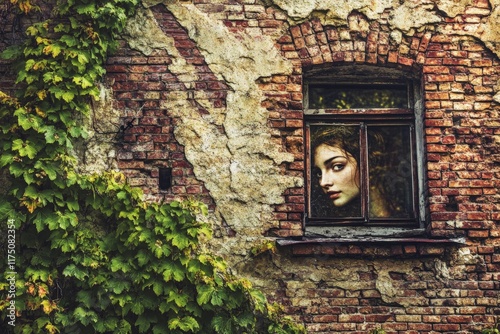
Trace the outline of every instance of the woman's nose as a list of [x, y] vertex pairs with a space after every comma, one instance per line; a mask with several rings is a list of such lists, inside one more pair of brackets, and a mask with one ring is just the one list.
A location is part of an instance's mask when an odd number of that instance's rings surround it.
[[320, 186], [324, 188], [327, 188], [333, 185], [333, 178], [328, 174], [330, 173], [323, 173], [320, 180]]

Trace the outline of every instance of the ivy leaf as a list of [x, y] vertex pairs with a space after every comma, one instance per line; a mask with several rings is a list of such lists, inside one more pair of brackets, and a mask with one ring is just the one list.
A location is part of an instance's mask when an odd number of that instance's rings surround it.
[[7, 59], [17, 59], [20, 57], [21, 53], [20, 49], [15, 47], [8, 47], [7, 49], [3, 50], [0, 54], [0, 58]]
[[128, 334], [132, 332], [132, 329], [130, 323], [123, 319], [119, 321], [118, 327], [113, 331], [117, 334]]
[[72, 101], [74, 99], [75, 95], [74, 93], [70, 91], [67, 91], [62, 94], [62, 96], [63, 100], [68, 103]]
[[163, 288], [163, 284], [160, 282], [154, 282], [153, 285], [153, 289], [154, 293], [158, 296], [162, 295], [164, 290]]
[[171, 240], [172, 244], [181, 250], [182, 250], [188, 247], [190, 243], [190, 240], [185, 236], [179, 233], [173, 235]]
[[172, 290], [170, 290], [169, 293], [167, 300], [168, 302], [172, 302], [172, 301], [179, 307], [185, 307], [188, 301], [189, 297], [188, 295], [181, 293], [177, 293], [176, 291]]
[[146, 264], [150, 261], [150, 255], [144, 251], [142, 250], [140, 250], [136, 256], [137, 261], [140, 266], [144, 266]]
[[70, 264], [64, 269], [62, 274], [65, 276], [78, 278], [76, 279], [81, 280], [88, 276], [85, 272], [81, 270], [74, 264]]
[[142, 301], [139, 301], [132, 304], [131, 310], [134, 314], [139, 315], [143, 313], [144, 311], [144, 304], [143, 306]]
[[209, 285], [199, 285], [195, 287], [198, 293], [197, 298], [197, 302], [200, 306], [208, 303], [211, 299], [211, 297], [214, 291], [215, 291], [213, 287]]
[[211, 323], [213, 327], [217, 333], [227, 334], [231, 334], [232, 332], [232, 328], [231, 319], [229, 318], [225, 318], [221, 316], [217, 316], [213, 318]]
[[172, 264], [167, 265], [163, 273], [163, 278], [165, 282], [169, 282], [173, 279], [178, 282], [182, 281], [184, 279], [185, 275], [183, 268], [179, 266], [174, 263], [170, 263]]
[[113, 292], [116, 294], [120, 294], [124, 291], [128, 289], [130, 287], [130, 283], [126, 281], [118, 280], [113, 280], [109, 282], [109, 283]]
[[78, 54], [77, 58], [79, 63], [83, 65], [83, 64], [87, 64], [89, 61], [89, 60], [87, 55], [83, 53], [78, 53]]
[[39, 160], [35, 163], [34, 167], [45, 172], [49, 178], [52, 181], [56, 179], [58, 175], [58, 167], [56, 163], [54, 162], [50, 162]]
[[82, 290], [77, 292], [76, 297], [78, 302], [82, 303], [85, 307], [89, 307], [93, 306], [94, 302], [92, 297], [90, 291]]
[[227, 297], [223, 291], [218, 290], [217, 292], [217, 290], [212, 293], [210, 301], [212, 305], [217, 306], [222, 306], [224, 303], [224, 298]]
[[137, 319], [135, 323], [139, 331], [140, 332], [142, 333], [147, 332], [151, 325], [151, 320], [146, 316], [142, 314], [142, 311], [141, 314]]
[[82, 88], [86, 88], [94, 86], [93, 85], [93, 83], [84, 77], [82, 76], [76, 76], [73, 78], [73, 82], [82, 87]]
[[0, 157], [0, 168], [1, 168], [12, 163], [13, 159], [14, 156], [12, 154], [4, 152]]
[[52, 57], [55, 58], [61, 53], [61, 47], [59, 45], [55, 44], [53, 44], [51, 49]]
[[60, 41], [67, 45], [69, 47], [73, 47], [77, 45], [78, 43], [77, 39], [73, 36], [68, 35], [64, 35], [58, 40]]
[[24, 142], [22, 139], [15, 139], [12, 143], [12, 149], [18, 151], [20, 156], [22, 157], [26, 156], [31, 159], [35, 157], [37, 153], [37, 150], [34, 146], [33, 147], [29, 141]]
[[6, 201], [2, 201], [0, 204], [0, 218], [3, 222], [4, 221], [9, 217], [11, 217], [11, 214], [15, 212], [14, 207], [13, 209], [12, 204]]
[[169, 320], [168, 325], [168, 326], [170, 330], [179, 329], [182, 331], [186, 332], [190, 331], [192, 332], [196, 332], [194, 331], [200, 328], [200, 327], [198, 323], [193, 317], [187, 316], [186, 317], [180, 318], [174, 318]]

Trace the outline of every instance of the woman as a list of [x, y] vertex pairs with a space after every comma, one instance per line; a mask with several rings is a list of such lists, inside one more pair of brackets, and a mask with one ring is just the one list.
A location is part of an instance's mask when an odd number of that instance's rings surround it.
[[[360, 126], [326, 125], [324, 126], [312, 126], [311, 133], [311, 146], [313, 170], [311, 196], [311, 208], [313, 217], [362, 217], [361, 204], [360, 154]], [[391, 175], [392, 168], [384, 158], [389, 155], [384, 152], [385, 145], [382, 135], [376, 131], [368, 131], [370, 175], [369, 200], [369, 218], [395, 217], [400, 216], [401, 207], [388, 191], [389, 187], [384, 186], [382, 180], [387, 181], [387, 175]]]

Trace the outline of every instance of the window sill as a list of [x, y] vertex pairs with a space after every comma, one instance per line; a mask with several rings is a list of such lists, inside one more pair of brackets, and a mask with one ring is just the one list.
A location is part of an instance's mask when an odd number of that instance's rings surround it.
[[368, 258], [394, 257], [403, 258], [419, 256], [441, 256], [445, 254], [446, 248], [453, 246], [462, 246], [466, 244], [464, 238], [446, 239], [436, 239], [421, 237], [395, 237], [391, 238], [383, 237], [374, 237], [367, 236], [363, 237], [342, 238], [308, 237], [304, 237], [300, 239], [277, 239], [277, 246], [291, 250], [292, 255], [299, 256], [344, 256]]
[[287, 246], [303, 244], [348, 244], [371, 243], [398, 244], [430, 244], [437, 245], [439, 244], [448, 245], [452, 244], [457, 245], [465, 245], [465, 238], [443, 239], [419, 238], [395, 238], [373, 237], [344, 238], [318, 238], [304, 237], [299, 240], [297, 239], [278, 239], [276, 243], [280, 246]]

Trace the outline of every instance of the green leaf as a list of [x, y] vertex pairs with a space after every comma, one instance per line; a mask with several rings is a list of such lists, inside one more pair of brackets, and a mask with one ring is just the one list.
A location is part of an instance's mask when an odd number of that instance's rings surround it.
[[59, 41], [64, 43], [65, 44], [69, 47], [73, 47], [77, 45], [78, 44], [78, 40], [73, 36], [68, 35], [64, 35], [59, 38]]
[[186, 248], [190, 245], [190, 240], [185, 236], [179, 233], [172, 235], [172, 241], [171, 239], [172, 244], [181, 250], [185, 249]]
[[4, 152], [0, 157], [0, 168], [1, 168], [12, 163], [14, 157], [12, 154]]
[[168, 302], [172, 302], [172, 301], [179, 307], [185, 307], [189, 299], [189, 296], [185, 294], [181, 293], [178, 293], [173, 290], [170, 290], [168, 296], [167, 300]]
[[23, 157], [27, 156], [28, 158], [33, 159], [36, 155], [37, 153], [37, 149], [28, 141], [24, 142], [23, 140], [19, 139], [15, 139], [12, 144], [12, 149], [18, 151], [20, 156]]
[[4, 50], [0, 53], [0, 58], [5, 59], [17, 59], [20, 57], [21, 53], [20, 49], [16, 47], [11, 46]]
[[67, 266], [66, 266], [62, 274], [65, 276], [78, 278], [76, 279], [81, 280], [88, 276], [85, 271], [80, 270], [75, 264], [71, 264]]
[[75, 95], [73, 92], [69, 91], [65, 91], [61, 96], [65, 102], [69, 103], [70, 102], [74, 99]]
[[88, 80], [88, 79], [82, 76], [77, 76], [73, 78], [73, 82], [82, 87], [82, 88], [86, 88], [91, 87], [93, 86], [93, 82]]
[[153, 285], [153, 289], [154, 293], [158, 296], [162, 295], [164, 290], [163, 285], [163, 283], [159, 282], [154, 282]]
[[217, 316], [213, 318], [211, 323], [213, 328], [214, 328], [217, 333], [227, 334], [231, 334], [232, 332], [232, 328], [231, 319], [229, 318], [225, 318], [221, 316]]
[[77, 58], [79, 63], [83, 65], [83, 64], [87, 64], [89, 61], [89, 60], [87, 55], [83, 53], [78, 53], [78, 54]]
[[203, 305], [209, 302], [213, 293], [215, 290], [212, 286], [208, 285], [198, 285], [197, 284], [196, 289], [198, 293], [196, 300], [199, 305]]
[[173, 318], [168, 321], [168, 326], [170, 330], [179, 329], [186, 332], [189, 331], [193, 332], [201, 327], [199, 325], [198, 323], [193, 317], [187, 316], [186, 317], [180, 318]]
[[183, 280], [185, 276], [185, 274], [184, 269], [180, 266], [174, 263], [172, 263], [168, 265], [167, 264], [166, 268], [163, 273], [163, 277], [165, 282], [168, 282], [172, 280], [179, 282]]
[[143, 303], [142, 305], [142, 300], [137, 300], [139, 301], [134, 302], [131, 307], [131, 310], [135, 315], [139, 315], [143, 313], [145, 308], [144, 307]]
[[93, 299], [91, 294], [90, 291], [86, 290], [82, 290], [77, 292], [76, 297], [77, 301], [81, 303], [86, 307], [88, 308], [89, 307], [94, 306], [94, 299]]
[[224, 300], [226, 296], [224, 292], [220, 290], [215, 290], [214, 293], [212, 293], [210, 301], [212, 305], [217, 306], [221, 306], [224, 304]]
[[139, 332], [145, 332], [149, 329], [151, 325], [151, 321], [147, 316], [142, 314], [142, 312], [141, 311], [141, 315], [139, 315], [135, 323], [135, 325], [139, 330]]
[[121, 257], [116, 257], [111, 260], [111, 270], [114, 272], [120, 271], [124, 273], [125, 273], [129, 272], [132, 268], [131, 264], [125, 259]]
[[1, 221], [5, 221], [10, 217], [12, 217], [12, 215], [15, 211], [13, 207], [12, 208], [12, 204], [6, 201], [1, 201], [0, 204], [0, 219]]
[[125, 291], [130, 287], [130, 283], [126, 281], [122, 280], [110, 280], [109, 283], [111, 290], [116, 294], [120, 294], [124, 291]]

